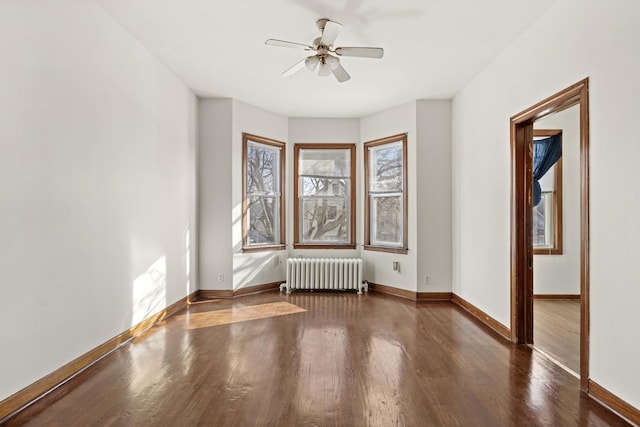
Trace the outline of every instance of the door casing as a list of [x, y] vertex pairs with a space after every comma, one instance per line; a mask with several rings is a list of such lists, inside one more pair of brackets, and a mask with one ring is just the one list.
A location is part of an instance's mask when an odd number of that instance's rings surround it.
[[553, 95], [512, 117], [510, 122], [511, 144], [511, 338], [514, 343], [523, 344], [533, 344], [533, 284], [532, 203], [532, 174], [533, 124], [536, 120], [579, 104], [580, 128], [580, 384], [583, 391], [588, 393], [589, 379], [589, 192], [589, 106], [588, 93], [589, 79], [585, 79]]

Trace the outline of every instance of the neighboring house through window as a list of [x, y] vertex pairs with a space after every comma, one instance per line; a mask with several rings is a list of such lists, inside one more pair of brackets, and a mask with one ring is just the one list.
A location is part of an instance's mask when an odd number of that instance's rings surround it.
[[295, 144], [294, 152], [294, 248], [355, 248], [355, 144]]
[[285, 238], [283, 194], [283, 190], [285, 155], [285, 144], [270, 139], [243, 133], [243, 216], [242, 221], [243, 251], [278, 249], [285, 249]]
[[366, 196], [365, 205], [365, 250], [374, 250], [401, 253], [406, 253], [408, 249], [407, 240], [408, 233], [407, 228], [407, 135], [403, 134], [364, 143], [365, 185]]

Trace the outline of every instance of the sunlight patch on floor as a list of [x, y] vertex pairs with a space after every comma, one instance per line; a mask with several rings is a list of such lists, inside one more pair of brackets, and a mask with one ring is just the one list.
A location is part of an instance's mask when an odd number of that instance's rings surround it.
[[183, 322], [186, 329], [196, 329], [229, 324], [273, 317], [304, 312], [307, 310], [295, 305], [285, 302], [277, 302], [227, 309], [206, 312], [192, 313], [175, 317]]

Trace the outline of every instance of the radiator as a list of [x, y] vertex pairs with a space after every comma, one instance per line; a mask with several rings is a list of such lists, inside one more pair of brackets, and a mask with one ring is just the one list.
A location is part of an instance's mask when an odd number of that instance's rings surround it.
[[310, 290], [318, 289], [329, 290], [357, 290], [360, 295], [366, 286], [363, 286], [362, 273], [362, 260], [354, 258], [290, 258], [287, 260], [286, 281], [280, 287], [281, 291], [286, 288], [287, 293], [297, 289]]

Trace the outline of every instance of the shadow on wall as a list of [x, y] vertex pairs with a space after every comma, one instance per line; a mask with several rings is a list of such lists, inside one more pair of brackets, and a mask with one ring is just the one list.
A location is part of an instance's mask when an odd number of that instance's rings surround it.
[[[157, 259], [141, 274], [134, 279], [131, 290], [132, 294], [131, 301], [131, 315], [130, 326], [135, 326], [155, 315], [163, 311], [170, 304], [172, 304], [177, 301], [169, 301], [167, 278], [167, 256], [164, 254]], [[192, 249], [193, 242], [191, 238], [191, 232], [189, 224], [187, 224], [184, 236], [184, 243], [182, 259], [184, 271], [184, 296], [188, 296], [191, 293]]]
[[232, 210], [232, 245], [234, 253], [238, 253], [242, 251], [243, 244], [242, 233], [242, 204], [237, 204]]
[[232, 222], [233, 262], [233, 282], [232, 286], [233, 290], [238, 290], [249, 286], [260, 285], [277, 281], [283, 280], [284, 272], [282, 265], [284, 261], [282, 257], [286, 257], [285, 251], [271, 252], [260, 252], [242, 253], [243, 244], [242, 233], [242, 204], [237, 204], [232, 210]]
[[131, 326], [134, 326], [164, 309], [167, 305], [166, 296], [166, 256], [164, 255], [149, 266], [145, 272], [140, 275], [134, 280], [132, 290], [132, 313]]
[[249, 286], [263, 284], [283, 280], [283, 273], [282, 266], [284, 262], [282, 258], [285, 254], [269, 252], [259, 252], [248, 254], [236, 254], [234, 257], [234, 265], [233, 274], [234, 284], [233, 289], [236, 290]]
[[191, 283], [190, 277], [191, 269], [191, 248], [190, 227], [188, 223], [187, 225], [185, 237], [185, 253], [184, 257], [185, 263], [185, 284], [186, 288], [185, 291], [185, 295], [190, 295]]

